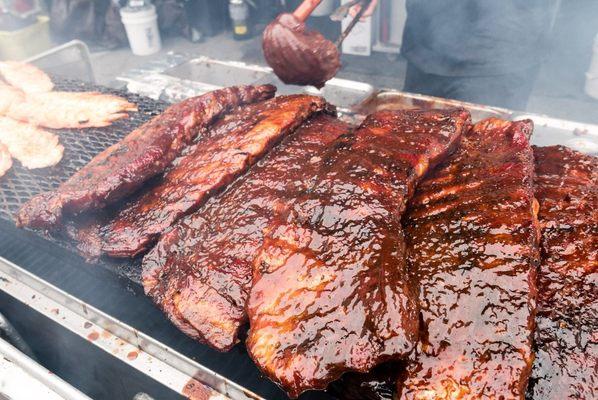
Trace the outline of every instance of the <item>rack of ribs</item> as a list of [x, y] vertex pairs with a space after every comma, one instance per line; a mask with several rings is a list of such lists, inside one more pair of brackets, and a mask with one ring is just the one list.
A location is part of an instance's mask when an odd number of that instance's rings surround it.
[[409, 358], [406, 374], [398, 379], [399, 399], [523, 399], [533, 359], [532, 342], [536, 294], [535, 279], [539, 256], [537, 208], [533, 192], [533, 155], [528, 140], [533, 128], [531, 121], [510, 122], [497, 119], [488, 119], [477, 124], [464, 136], [460, 149], [419, 186], [404, 221], [408, 247], [408, 265], [413, 281], [419, 285], [422, 326], [420, 344]]
[[143, 259], [143, 283], [146, 293], [161, 307], [176, 326], [188, 335], [204, 342], [221, 351], [229, 350], [237, 341], [238, 331], [246, 319], [245, 306], [251, 282], [253, 260], [262, 243], [262, 231], [271, 223], [275, 209], [284, 203], [286, 192], [304, 191], [321, 162], [319, 156], [337, 137], [349, 131], [351, 127], [332, 116], [321, 114], [308, 121], [244, 175], [234, 182], [226, 191], [211, 199], [195, 213], [179, 221], [171, 232], [164, 235], [154, 248]]
[[447, 111], [385, 111], [370, 115], [356, 131], [340, 137], [322, 157], [322, 167], [308, 190], [288, 194], [294, 197], [277, 211], [276, 220], [268, 226], [263, 245], [255, 261], [252, 286], [247, 307], [250, 325], [247, 342], [248, 352], [261, 370], [294, 398], [309, 389], [320, 389], [350, 370], [365, 372], [381, 362], [404, 357], [412, 351], [418, 340], [418, 310], [416, 290], [407, 275], [404, 240], [401, 218], [417, 183], [427, 171], [454, 149], [469, 121], [469, 114], [463, 110]]
[[542, 262], [540, 266], [538, 280], [538, 304], [536, 340], [537, 351], [533, 369], [529, 394], [531, 398], [540, 400], [593, 399], [598, 396], [598, 273], [598, 158], [579, 153], [561, 146], [534, 147], [536, 170], [536, 196], [540, 204], [539, 218], [542, 229]]
[[123, 139], [94, 157], [89, 163], [61, 185], [56, 191], [43, 193], [34, 197], [22, 207], [17, 216], [17, 225], [43, 229], [53, 228], [61, 223], [63, 214], [76, 214], [101, 208], [125, 197], [133, 192], [149, 179], [161, 173], [181, 152], [190, 143], [216, 119], [237, 106], [264, 100], [272, 97], [276, 89], [272, 85], [232, 87], [216, 90], [171, 106], [160, 115], [136, 129]]
[[103, 254], [122, 258], [133, 257], [146, 251], [154, 244], [161, 234], [182, 217], [196, 211], [208, 197], [230, 183], [235, 178], [245, 171], [283, 138], [292, 132], [312, 115], [331, 107], [320, 97], [301, 95], [279, 97], [240, 108], [216, 124], [204, 134], [204, 138], [186, 150], [173, 164], [155, 186], [130, 201], [107, 221], [103, 221], [80, 235], [79, 249], [89, 258], [93, 259]]

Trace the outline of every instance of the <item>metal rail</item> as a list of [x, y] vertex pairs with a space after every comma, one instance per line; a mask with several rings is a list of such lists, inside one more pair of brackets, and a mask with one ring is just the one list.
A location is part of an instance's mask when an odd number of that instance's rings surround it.
[[[7, 363], [3, 369], [5, 374], [9, 374], [12, 379], [18, 377], [18, 386], [27, 386], [27, 393], [31, 394], [35, 393], [40, 396], [47, 399], [82, 400], [90, 400], [90, 398], [72, 386], [49, 371], [4, 340], [0, 339], [0, 354], [2, 361]], [[4, 394], [10, 396], [14, 395], [10, 392], [9, 387]]]
[[0, 256], [0, 290], [47, 317], [64, 328], [86, 340], [90, 343], [142, 373], [176, 392], [184, 395], [190, 384], [196, 391], [198, 387], [211, 400], [259, 400], [261, 397], [186, 357], [160, 342], [72, 296], [5, 259]]
[[88, 46], [82, 40], [73, 40], [55, 47], [27, 59], [23, 62], [30, 63], [34, 63], [52, 57], [58, 57], [64, 53], [68, 52], [70, 50], [75, 49], [78, 53], [80, 59], [84, 62], [87, 75], [90, 83], [96, 83], [94, 71], [90, 53]]

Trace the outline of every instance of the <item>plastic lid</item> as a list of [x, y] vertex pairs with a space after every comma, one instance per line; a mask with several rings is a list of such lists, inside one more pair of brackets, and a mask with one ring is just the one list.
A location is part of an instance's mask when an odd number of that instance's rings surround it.
[[150, 10], [154, 10], [155, 8], [149, 0], [129, 0], [126, 6], [121, 9], [121, 11], [123, 11], [127, 13], [138, 12], [146, 12]]
[[147, 0], [129, 0], [127, 3], [127, 7], [136, 8], [140, 8], [147, 7], [151, 5], [151, 1]]
[[152, 16], [156, 14], [156, 10], [155, 6], [148, 2], [143, 0], [130, 0], [126, 6], [120, 9], [120, 14], [133, 14], [138, 17]]

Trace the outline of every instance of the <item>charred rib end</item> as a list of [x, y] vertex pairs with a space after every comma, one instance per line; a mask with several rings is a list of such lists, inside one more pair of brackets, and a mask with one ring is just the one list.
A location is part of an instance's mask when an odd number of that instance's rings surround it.
[[15, 221], [17, 227], [27, 227], [37, 229], [50, 229], [56, 226], [62, 218], [62, 208], [55, 205], [60, 202], [53, 193], [44, 193], [30, 199], [26, 204], [22, 206], [17, 215]]
[[[277, 90], [276, 86], [269, 84], [259, 86], [255, 87], [255, 90], [260, 94], [257, 96], [257, 101], [266, 100], [271, 98], [274, 97]], [[250, 100], [252, 101], [247, 100], [250, 102], [254, 102], [256, 100], [252, 99]]]

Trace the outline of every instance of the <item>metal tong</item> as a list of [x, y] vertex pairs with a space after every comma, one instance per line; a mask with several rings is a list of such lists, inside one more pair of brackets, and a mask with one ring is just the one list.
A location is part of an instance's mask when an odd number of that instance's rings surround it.
[[339, 49], [344, 40], [349, 34], [354, 27], [360, 19], [366, 10], [369, 6], [372, 0], [355, 0], [343, 5], [335, 10], [330, 17], [333, 21], [340, 17], [341, 18], [337, 20], [343, 20], [347, 15], [351, 7], [360, 4], [361, 5], [360, 9], [347, 26], [335, 43], [335, 44]]
[[[355, 15], [349, 24], [334, 43], [339, 49], [344, 40], [349, 34], [360, 19], [365, 11], [369, 6], [372, 0], [353, 0], [339, 7], [330, 15], [330, 19], [334, 21], [340, 21], [348, 15], [350, 8], [358, 4], [362, 5], [359, 12]], [[299, 21], [304, 22], [318, 5], [320, 4], [322, 0], [304, 0], [293, 13], [293, 14]]]
[[351, 8], [359, 3], [360, 3], [364, 0], [353, 0], [349, 2], [340, 6], [330, 14], [330, 19], [333, 21], [339, 22], [343, 20], [348, 14]]

